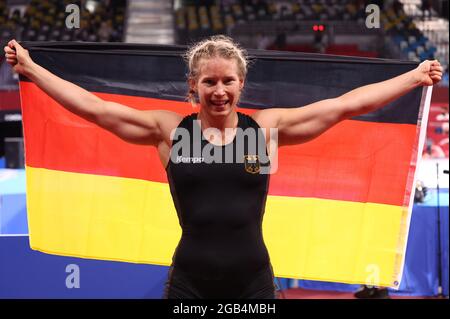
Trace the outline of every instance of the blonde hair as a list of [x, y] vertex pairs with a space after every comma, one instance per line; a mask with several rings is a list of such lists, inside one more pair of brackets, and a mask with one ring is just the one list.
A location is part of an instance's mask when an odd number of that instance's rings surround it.
[[[216, 35], [201, 41], [191, 46], [185, 53], [184, 57], [189, 69], [188, 80], [197, 80], [199, 73], [199, 63], [201, 59], [207, 59], [217, 57], [228, 59], [234, 59], [237, 63], [239, 75], [240, 79], [245, 79], [247, 72], [249, 62], [247, 52], [238, 44], [229, 37], [224, 35]], [[196, 103], [195, 93], [192, 89], [189, 89], [187, 99], [191, 102], [194, 107]]]

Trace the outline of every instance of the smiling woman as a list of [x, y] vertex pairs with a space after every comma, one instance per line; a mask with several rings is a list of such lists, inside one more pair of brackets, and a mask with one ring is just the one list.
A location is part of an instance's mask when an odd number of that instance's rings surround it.
[[201, 106], [200, 110], [199, 119], [206, 121], [209, 123], [212, 121], [217, 122], [217, 118], [220, 117], [223, 124], [230, 124], [223, 127], [235, 127], [235, 125], [236, 115], [232, 112], [236, 106], [240, 96], [244, 80], [238, 76], [238, 71], [235, 61], [218, 57], [214, 59], [205, 59], [200, 61], [200, 74], [196, 80], [190, 78], [189, 82], [191, 89], [198, 94], [199, 100]]
[[[164, 297], [172, 298], [275, 298], [274, 276], [268, 252], [262, 236], [262, 225], [269, 185], [269, 175], [262, 173], [261, 159], [276, 134], [254, 134], [258, 147], [254, 149], [245, 134], [236, 133], [249, 131], [258, 132], [269, 129], [277, 129], [280, 145], [299, 144], [315, 138], [340, 121], [378, 109], [418, 87], [433, 85], [441, 80], [442, 69], [438, 61], [425, 61], [415, 69], [385, 81], [360, 87], [340, 96], [320, 101], [304, 106], [288, 108], [269, 108], [256, 111], [250, 116], [237, 112], [237, 106], [247, 73], [247, 58], [244, 50], [227, 37], [217, 36], [194, 45], [186, 55], [190, 70], [188, 78], [190, 98], [197, 96], [201, 111], [184, 117], [177, 113], [160, 110], [143, 111], [117, 103], [106, 101], [76, 85], [58, 77], [34, 62], [24, 48], [13, 39], [5, 48], [7, 62], [12, 65], [15, 71], [25, 76], [60, 105], [69, 111], [107, 130], [128, 142], [155, 146], [166, 171], [172, 197], [182, 230], [182, 236], [174, 254]], [[226, 154], [233, 154], [240, 146], [244, 151], [240, 161], [226, 161]], [[189, 144], [189, 151], [178, 153], [178, 143]], [[218, 154], [224, 157], [216, 162], [202, 157]], [[219, 142], [207, 132], [220, 131]], [[211, 152], [196, 153], [196, 145]]]
[[197, 102], [195, 96], [198, 96], [201, 107], [198, 117], [202, 122], [202, 129], [206, 129], [210, 127], [215, 127], [222, 131], [223, 140], [220, 142], [225, 145], [234, 137], [225, 134], [225, 128], [236, 127], [237, 123], [237, 113], [234, 111], [239, 100], [247, 72], [248, 59], [246, 51], [233, 42], [230, 38], [218, 35], [197, 44], [187, 51], [185, 58], [189, 67], [188, 84], [189, 82], [189, 91], [188, 98], [194, 106]]
[[[189, 81], [193, 81], [196, 82], [201, 71], [201, 60], [208, 60], [219, 57], [229, 61], [234, 60], [238, 78], [243, 81], [247, 75], [248, 65], [248, 59], [247, 52], [237, 44], [233, 42], [231, 38], [221, 35], [214, 36], [209, 39], [202, 41], [191, 47], [186, 53], [184, 57], [189, 67], [189, 73], [188, 77]], [[196, 93], [191, 86], [188, 97], [192, 104], [196, 103], [193, 93]]]
[[[165, 294], [166, 298], [275, 298], [274, 277], [267, 249], [262, 238], [262, 221], [268, 190], [268, 174], [258, 174], [261, 170], [259, 161], [266, 153], [265, 137], [256, 121], [250, 117], [236, 111], [247, 72], [246, 52], [224, 36], [215, 36], [196, 45], [189, 50], [186, 56], [190, 72], [188, 77], [189, 89], [189, 98], [194, 105], [197, 95], [201, 112], [186, 117], [180, 122], [175, 133], [171, 151], [172, 160], [168, 161], [167, 172], [171, 192], [183, 230], [183, 234], [173, 259]], [[241, 131], [253, 132], [254, 139], [242, 137]], [[239, 149], [242, 145], [242, 156], [228, 156]], [[202, 150], [202, 154], [196, 154], [195, 149]], [[184, 153], [181, 148], [188, 148]], [[234, 158], [231, 162], [226, 158]]]

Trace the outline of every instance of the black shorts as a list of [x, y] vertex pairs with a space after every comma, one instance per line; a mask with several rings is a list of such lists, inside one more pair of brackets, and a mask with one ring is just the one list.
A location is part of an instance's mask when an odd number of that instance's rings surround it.
[[169, 270], [168, 279], [166, 283], [165, 290], [163, 298], [168, 299], [276, 299], [276, 286], [274, 283], [274, 277], [272, 267], [268, 266], [254, 274], [242, 276], [234, 276], [229, 278], [213, 280], [209, 279], [204, 279], [187, 274], [175, 266], [171, 266]]

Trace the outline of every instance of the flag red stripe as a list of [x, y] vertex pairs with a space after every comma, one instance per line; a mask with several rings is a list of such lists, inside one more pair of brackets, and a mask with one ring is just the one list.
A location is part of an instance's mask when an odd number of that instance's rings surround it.
[[[380, 203], [401, 206], [404, 201], [406, 181], [416, 134], [416, 126], [409, 124], [394, 124], [347, 120], [340, 123], [314, 141], [300, 145], [280, 148], [278, 170], [271, 178], [269, 195], [312, 197], [360, 202]], [[135, 145], [124, 142], [112, 134], [72, 114], [61, 107], [33, 84], [28, 82], [21, 82], [21, 93], [26, 143], [26, 164], [32, 167], [74, 172], [142, 179], [160, 182], [167, 182], [166, 175], [155, 148], [146, 146]], [[139, 109], [166, 109], [186, 115], [199, 110], [191, 107], [188, 103], [129, 96], [99, 93], [103, 99], [117, 102]], [[238, 110], [248, 114], [255, 111], [248, 109]], [[94, 150], [87, 154], [81, 150], [86, 148]]]

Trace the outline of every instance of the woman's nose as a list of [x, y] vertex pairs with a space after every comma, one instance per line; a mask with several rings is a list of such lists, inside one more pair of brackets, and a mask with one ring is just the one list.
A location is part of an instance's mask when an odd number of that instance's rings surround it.
[[217, 84], [215, 89], [214, 92], [215, 95], [220, 96], [225, 95], [225, 91], [223, 86], [221, 84]]

